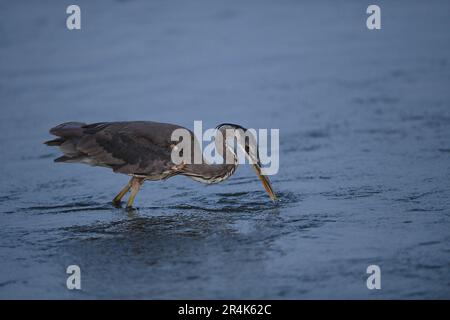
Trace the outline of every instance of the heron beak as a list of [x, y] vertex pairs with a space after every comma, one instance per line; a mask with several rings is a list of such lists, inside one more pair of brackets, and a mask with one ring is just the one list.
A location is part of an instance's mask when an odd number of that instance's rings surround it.
[[[257, 147], [254, 147], [253, 149], [245, 147], [241, 144], [237, 144], [241, 149], [249, 160], [256, 172], [258, 177], [261, 181], [263, 185], [264, 188], [273, 202], [274, 202], [278, 199], [277, 198], [273, 191], [269, 178], [261, 173], [261, 166], [259, 157], [257, 151]], [[256, 150], [256, 152], [250, 152], [250, 150]]]
[[265, 189], [272, 201], [275, 201], [277, 198], [273, 191], [269, 178], [265, 175], [262, 175], [261, 172], [261, 168], [258, 164], [254, 164], [251, 166], [253, 166], [256, 172], [258, 177], [261, 181]]

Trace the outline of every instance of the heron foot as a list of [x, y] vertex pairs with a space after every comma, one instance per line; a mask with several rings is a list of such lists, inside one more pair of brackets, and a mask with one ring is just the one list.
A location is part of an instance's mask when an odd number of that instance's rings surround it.
[[118, 200], [120, 201], [116, 201], [114, 200], [113, 199], [112, 204], [115, 208], [121, 208], [122, 201]]

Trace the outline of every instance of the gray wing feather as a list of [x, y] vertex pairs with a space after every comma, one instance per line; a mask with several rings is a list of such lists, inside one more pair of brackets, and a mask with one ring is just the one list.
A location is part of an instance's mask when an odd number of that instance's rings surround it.
[[61, 149], [65, 154], [60, 161], [65, 162], [82, 162], [97, 166], [104, 166], [112, 168], [115, 172], [148, 176], [162, 174], [173, 166], [171, 159], [171, 135], [174, 130], [181, 127], [169, 124], [141, 121], [143, 122], [121, 122], [99, 123], [84, 125], [74, 128], [73, 122], [69, 127], [70, 133], [64, 131], [62, 125], [52, 129], [50, 132], [60, 137], [64, 137], [66, 141], [60, 145]]

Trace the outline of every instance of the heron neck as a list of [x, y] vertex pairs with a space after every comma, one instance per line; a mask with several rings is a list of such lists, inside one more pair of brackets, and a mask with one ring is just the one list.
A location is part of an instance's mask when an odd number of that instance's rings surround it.
[[237, 164], [208, 164], [204, 163], [202, 164], [194, 164], [186, 165], [183, 169], [183, 174], [190, 177], [195, 180], [201, 182], [211, 184], [220, 182], [230, 177], [235, 171], [237, 167]]

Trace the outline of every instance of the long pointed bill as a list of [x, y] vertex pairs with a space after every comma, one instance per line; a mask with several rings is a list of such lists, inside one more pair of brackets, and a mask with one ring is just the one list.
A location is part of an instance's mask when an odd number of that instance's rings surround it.
[[[256, 172], [258, 177], [261, 181], [265, 189], [272, 201], [275, 201], [277, 198], [273, 191], [269, 178], [261, 173], [261, 167], [257, 149], [256, 141], [253, 137], [253, 140], [249, 142], [252, 145], [247, 148], [243, 146], [243, 143], [238, 143], [238, 146], [249, 160]], [[238, 141], [242, 141], [239, 138]]]
[[265, 175], [262, 175], [260, 166], [256, 164], [251, 165], [253, 166], [256, 172], [258, 177], [261, 181], [265, 189], [272, 201], [275, 201], [277, 198], [273, 191], [269, 178]]

